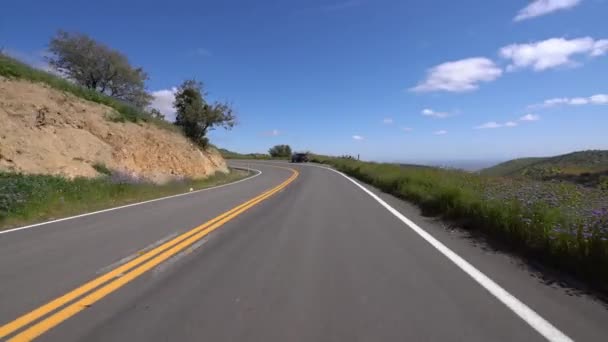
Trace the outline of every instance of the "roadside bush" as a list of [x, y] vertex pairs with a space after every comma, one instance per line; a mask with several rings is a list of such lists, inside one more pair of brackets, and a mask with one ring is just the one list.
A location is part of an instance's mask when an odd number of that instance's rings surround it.
[[271, 148], [268, 151], [271, 157], [276, 158], [287, 158], [291, 156], [292, 154], [292, 150], [290, 146], [288, 145], [276, 145]]

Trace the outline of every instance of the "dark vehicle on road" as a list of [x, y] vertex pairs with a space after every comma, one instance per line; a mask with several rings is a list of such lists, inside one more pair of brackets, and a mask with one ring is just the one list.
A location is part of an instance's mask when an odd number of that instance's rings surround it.
[[306, 153], [294, 153], [291, 158], [291, 162], [294, 163], [300, 163], [307, 162], [309, 161], [308, 154]]

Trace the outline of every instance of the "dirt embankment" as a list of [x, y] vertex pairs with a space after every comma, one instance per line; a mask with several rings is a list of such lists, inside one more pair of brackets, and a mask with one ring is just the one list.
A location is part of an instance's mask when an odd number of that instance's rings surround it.
[[114, 110], [106, 106], [90, 102], [40, 84], [0, 77], [0, 170], [37, 174], [54, 174], [69, 177], [95, 177], [100, 175], [92, 165], [100, 164], [129, 176], [159, 183], [181, 178], [203, 178], [218, 172], [227, 172], [227, 167], [221, 155], [216, 150], [203, 152], [192, 144], [180, 133], [145, 123], [113, 122], [109, 119], [118, 115]]

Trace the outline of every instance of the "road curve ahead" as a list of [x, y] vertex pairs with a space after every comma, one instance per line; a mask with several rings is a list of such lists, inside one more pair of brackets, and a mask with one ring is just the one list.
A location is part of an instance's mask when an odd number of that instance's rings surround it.
[[439, 222], [423, 217], [409, 205], [356, 182], [336, 172], [318, 166], [254, 161], [231, 163], [261, 170], [261, 174], [238, 184], [6, 233], [0, 235], [0, 340], [81, 341], [509, 341], [608, 341], [608, 309], [587, 296], [547, 284], [507, 256], [475, 246], [471, 241], [444, 229]]

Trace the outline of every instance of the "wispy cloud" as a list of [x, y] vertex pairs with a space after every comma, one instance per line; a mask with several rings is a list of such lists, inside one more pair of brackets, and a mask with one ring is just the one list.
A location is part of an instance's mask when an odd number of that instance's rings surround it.
[[209, 57], [213, 54], [207, 49], [203, 48], [200, 47], [195, 50], [195, 54], [198, 56], [205, 57]]
[[435, 135], [446, 135], [448, 133], [447, 130], [439, 130], [432, 133]]
[[392, 118], [384, 118], [382, 122], [384, 123], [382, 124], [393, 124], [394, 122]]
[[353, 140], [360, 141], [364, 140], [364, 137], [359, 135], [353, 135], [352, 138]]
[[502, 75], [503, 71], [490, 59], [481, 57], [477, 57], [460, 60], [447, 62], [436, 66], [428, 70], [426, 79], [414, 87], [409, 91], [420, 92], [446, 91], [449, 92], [461, 92], [472, 91], [478, 89], [480, 83], [494, 81]]
[[351, 1], [347, 1], [335, 2], [330, 4], [322, 5], [321, 8], [322, 11], [330, 12], [335, 11], [339, 11], [344, 10], [362, 5], [364, 1], [362, 0], [349, 0]]
[[475, 129], [493, 129], [503, 127], [503, 125], [493, 121], [491, 121], [475, 127]]
[[521, 21], [533, 18], [551, 13], [556, 11], [568, 9], [574, 7], [582, 2], [582, 0], [534, 0], [527, 6], [519, 11], [517, 15], [514, 19], [514, 21]]
[[402, 127], [401, 130], [405, 132], [409, 132], [408, 133], [413, 131], [413, 128], [409, 127]]
[[474, 129], [490, 129], [505, 128], [510, 128], [518, 126], [518, 123], [514, 121], [509, 121], [504, 123], [500, 123], [493, 121], [489, 122], [487, 122], [478, 126], [474, 127]]
[[154, 97], [153, 98], [149, 108], [154, 108], [159, 110], [165, 117], [166, 121], [174, 122], [176, 115], [175, 108], [173, 107], [173, 103], [175, 99], [175, 94], [178, 88], [174, 87], [170, 89], [165, 89], [154, 91], [150, 94]]
[[548, 99], [539, 104], [530, 105], [529, 108], [547, 108], [560, 106], [565, 105], [579, 106], [582, 105], [604, 105], [608, 104], [608, 94], [597, 94], [587, 97], [575, 97], [571, 98], [567, 97], [557, 98]]
[[527, 114], [519, 118], [519, 121], [529, 122], [534, 121], [538, 121], [540, 120], [540, 116], [535, 114]]
[[504, 59], [509, 59], [511, 63], [507, 66], [507, 70], [510, 71], [527, 68], [531, 68], [535, 71], [541, 71], [562, 66], [575, 66], [580, 63], [573, 60], [574, 55], [585, 55], [589, 57], [596, 57], [604, 55], [608, 52], [608, 39], [595, 40], [590, 37], [584, 37], [575, 39], [553, 38], [542, 41], [526, 44], [511, 44], [500, 49], [499, 53]]
[[281, 132], [279, 130], [275, 129], [272, 130], [264, 132], [263, 133], [264, 136], [273, 137], [281, 135]]
[[435, 118], [445, 118], [450, 116], [453, 114], [446, 112], [439, 112], [426, 108], [428, 109], [423, 109], [421, 112], [422, 115]]

